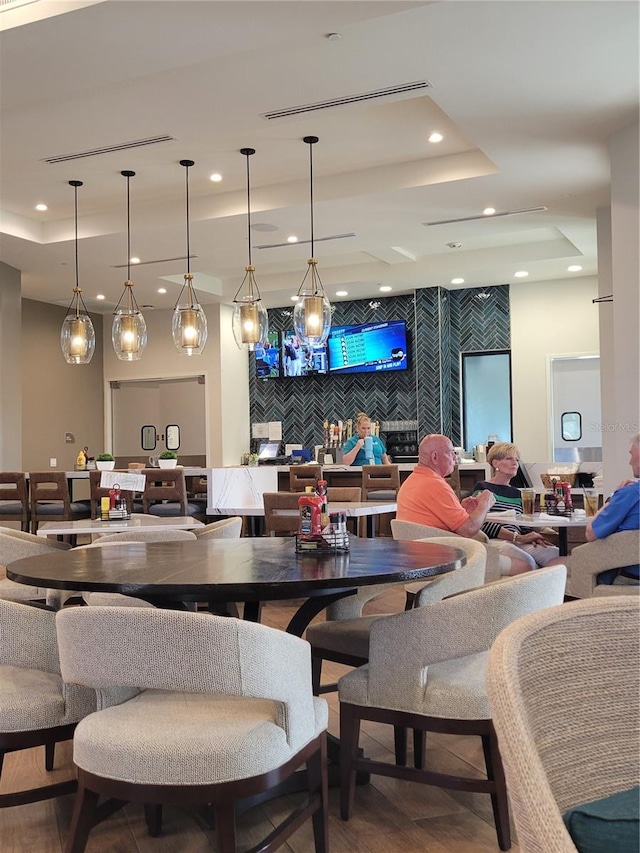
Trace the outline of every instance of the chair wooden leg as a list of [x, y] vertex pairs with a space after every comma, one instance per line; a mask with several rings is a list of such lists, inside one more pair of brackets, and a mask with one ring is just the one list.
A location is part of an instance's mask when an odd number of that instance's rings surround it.
[[351, 764], [357, 755], [360, 731], [360, 718], [355, 716], [354, 707], [345, 703], [340, 705], [340, 777], [341, 781], [340, 792], [341, 818], [346, 821], [351, 817], [354, 802], [356, 774]]
[[55, 742], [45, 744], [45, 767], [47, 771], [52, 771], [54, 767], [55, 749]]
[[312, 669], [312, 688], [314, 696], [320, 696], [320, 688], [322, 668], [322, 658], [312, 655], [311, 663]]
[[145, 803], [144, 807], [145, 818], [147, 825], [149, 837], [159, 837], [162, 833], [162, 804], [157, 804]]
[[424, 769], [425, 763], [426, 732], [420, 729], [413, 729], [413, 741], [414, 763], [414, 767], [418, 769]]
[[504, 851], [509, 850], [511, 846], [508, 800], [507, 795], [506, 781], [496, 735], [493, 731], [492, 734], [482, 736], [482, 742], [488, 778], [495, 783], [495, 792], [491, 794], [492, 806], [499, 848]]
[[328, 786], [327, 763], [327, 743], [326, 735], [321, 738], [320, 749], [311, 756], [307, 763], [307, 771], [309, 795], [310, 799], [319, 795], [320, 803], [319, 808], [312, 814], [312, 819], [315, 853], [328, 853], [329, 848], [328, 827]]
[[416, 597], [415, 593], [411, 592], [406, 592], [405, 607], [405, 612], [414, 608], [415, 599]]
[[235, 853], [236, 849], [236, 829], [235, 812], [234, 803], [224, 803], [216, 804], [215, 809], [215, 818], [218, 853]]
[[76, 797], [72, 819], [66, 846], [65, 853], [84, 853], [90, 831], [96, 820], [99, 795], [80, 784]]
[[394, 726], [394, 737], [395, 759], [395, 765], [406, 766], [407, 762], [407, 729], [402, 726]]

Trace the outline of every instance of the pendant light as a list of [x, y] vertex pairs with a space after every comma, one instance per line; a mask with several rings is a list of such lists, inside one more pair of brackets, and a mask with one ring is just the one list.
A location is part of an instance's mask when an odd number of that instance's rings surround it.
[[[255, 268], [252, 264], [250, 184], [249, 157], [256, 153], [254, 148], [242, 148], [240, 151], [246, 158], [247, 208], [248, 253], [248, 264], [245, 268], [245, 276], [234, 298], [234, 307], [232, 319], [233, 334], [237, 345], [240, 349], [244, 346], [250, 351], [254, 351], [256, 347], [266, 343], [268, 338], [268, 315], [260, 294], [254, 275]], [[246, 283], [246, 292], [242, 292]]]
[[313, 145], [319, 141], [317, 136], [307, 136], [302, 140], [309, 146], [310, 192], [311, 256], [308, 261], [308, 268], [298, 291], [297, 298], [293, 313], [293, 320], [296, 336], [303, 345], [317, 346], [325, 343], [329, 334], [331, 326], [331, 306], [324, 290], [317, 268], [317, 261], [314, 256], [314, 218], [313, 195]]
[[[195, 164], [193, 160], [181, 160], [179, 164], [185, 167], [186, 181], [186, 238], [187, 272], [184, 276], [184, 283], [175, 305], [172, 320], [172, 333], [174, 345], [179, 353], [191, 356], [201, 354], [207, 340], [207, 319], [204, 311], [198, 302], [192, 283], [193, 277], [190, 271], [190, 229], [189, 206], [189, 168]], [[185, 298], [181, 305], [183, 293]]]
[[126, 178], [127, 192], [127, 279], [124, 283], [124, 289], [114, 311], [114, 318], [112, 326], [112, 342], [117, 358], [124, 361], [134, 361], [140, 359], [147, 342], [147, 334], [146, 323], [136, 300], [133, 290], [134, 283], [131, 279], [131, 239], [130, 216], [130, 178], [136, 175], [134, 171], [126, 170], [121, 172], [122, 176]]
[[84, 183], [75, 179], [68, 182], [74, 189], [75, 250], [75, 285], [71, 302], [69, 306], [61, 328], [60, 339], [62, 351], [68, 364], [88, 364], [92, 359], [95, 349], [95, 330], [81, 295], [82, 291], [79, 285], [78, 258], [78, 221], [77, 190]]

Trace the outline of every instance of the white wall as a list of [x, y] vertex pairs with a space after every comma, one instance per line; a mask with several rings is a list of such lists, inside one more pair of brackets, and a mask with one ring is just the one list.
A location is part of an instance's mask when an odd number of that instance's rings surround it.
[[[111, 420], [109, 382], [114, 380], [166, 378], [205, 375], [206, 403], [206, 448], [207, 466], [214, 467], [238, 463], [241, 454], [249, 449], [249, 404], [247, 354], [237, 348], [231, 330], [231, 308], [214, 304], [204, 306], [208, 324], [208, 340], [202, 355], [196, 356], [180, 355], [173, 346], [171, 331], [171, 311], [151, 310], [144, 312], [148, 335], [147, 346], [140, 360], [135, 362], [118, 361], [111, 345], [105, 345], [104, 360], [106, 445], [110, 446], [110, 428]], [[105, 315], [104, 320], [104, 338], [108, 343], [111, 339], [112, 315]]]
[[0, 470], [9, 471], [22, 471], [22, 385], [21, 332], [21, 276], [20, 271], [0, 262]]
[[524, 460], [541, 461], [552, 459], [550, 428], [551, 418], [549, 392], [548, 356], [594, 354], [599, 354], [599, 312], [591, 300], [598, 296], [596, 277], [582, 277], [568, 280], [556, 280], [529, 284], [519, 283], [510, 285], [511, 342], [514, 440]]

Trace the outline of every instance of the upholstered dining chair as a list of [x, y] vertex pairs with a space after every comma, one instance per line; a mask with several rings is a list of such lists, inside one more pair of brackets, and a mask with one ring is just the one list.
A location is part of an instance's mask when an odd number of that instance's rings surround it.
[[68, 483], [65, 472], [48, 471], [50, 472], [30, 472], [30, 500], [32, 531], [35, 535], [40, 521], [63, 520], [67, 521], [90, 518], [91, 515], [89, 501], [71, 501]]
[[30, 514], [28, 490], [28, 480], [23, 472], [0, 472], [0, 523], [4, 524], [9, 521], [20, 522], [21, 530], [27, 532], [30, 524]]
[[[400, 478], [398, 464], [383, 464], [381, 465], [362, 465], [362, 488], [363, 500], [380, 501], [395, 501], [400, 487]], [[379, 532], [386, 531], [385, 535], [388, 535], [390, 521], [394, 518], [394, 514], [389, 513], [374, 517], [373, 522]], [[362, 519], [360, 527], [361, 535], [365, 535], [365, 520]]]
[[[371, 625], [376, 619], [383, 618], [384, 613], [362, 617], [362, 609], [366, 603], [390, 588], [378, 585], [373, 587], [362, 587], [356, 595], [343, 598], [328, 607], [326, 621], [310, 625], [306, 632], [306, 639], [311, 643], [314, 690], [316, 694], [336, 689], [337, 685], [320, 686], [322, 662], [326, 660], [354, 667], [363, 666], [369, 659], [369, 640]], [[465, 551], [466, 563], [461, 568], [436, 577], [428, 584], [423, 583], [416, 597], [415, 605], [421, 607], [450, 595], [482, 585], [485, 579], [486, 549], [474, 540], [457, 537], [456, 543], [452, 543], [450, 537], [433, 538], [428, 541], [434, 544], [450, 545]], [[398, 741], [395, 746], [400, 749]]]
[[[640, 601], [636, 598], [597, 598], [569, 603], [523, 617], [501, 632], [490, 650], [487, 667], [487, 693], [504, 766], [521, 853], [574, 853], [578, 850], [638, 850], [637, 800], [640, 771], [637, 746], [640, 740], [640, 642]], [[636, 813], [636, 824], [625, 813], [621, 797], [629, 796]], [[578, 809], [574, 819], [563, 820], [563, 814]], [[628, 846], [623, 843], [620, 833], [626, 834]], [[597, 841], [589, 835], [598, 832]]]
[[[96, 694], [92, 689], [69, 685], [62, 680], [59, 663], [54, 612], [21, 603], [0, 600], [0, 775], [4, 757], [9, 752], [45, 745], [45, 766], [47, 771], [53, 770], [55, 743], [71, 739], [76, 724], [83, 716], [96, 710]], [[70, 793], [76, 790], [76, 779], [72, 778], [65, 781], [10, 793], [0, 794], [0, 807], [16, 806]]]
[[193, 516], [202, 516], [202, 504], [188, 501], [184, 471], [180, 469], [165, 469], [145, 468], [142, 473], [145, 477], [145, 487], [142, 498], [143, 512], [160, 517]]
[[291, 536], [298, 532], [299, 526], [298, 503], [300, 496], [300, 491], [296, 492], [289, 492], [263, 493], [265, 536]]
[[209, 523], [199, 528], [195, 528], [193, 532], [198, 540], [229, 538], [240, 538], [242, 531], [243, 520], [241, 516], [236, 516]]
[[57, 553], [61, 550], [68, 550], [71, 545], [9, 528], [0, 528], [0, 598], [13, 601], [46, 600], [49, 605], [55, 608], [61, 606], [62, 598], [62, 592], [57, 590], [50, 590], [33, 587], [14, 582], [6, 578], [6, 567], [15, 560], [45, 554]]
[[[337, 487], [333, 486], [327, 488], [327, 502], [343, 503], [362, 502], [362, 491], [361, 487]], [[361, 520], [357, 518], [347, 518], [347, 526], [349, 531], [356, 535], [358, 534], [358, 522]], [[366, 524], [366, 519], [362, 519], [363, 524]]]
[[310, 464], [308, 465], [294, 465], [290, 466], [289, 477], [289, 491], [294, 492], [304, 492], [307, 486], [311, 486], [315, 489], [318, 480], [322, 479], [323, 475], [322, 467], [318, 464]]
[[[118, 806], [130, 801], [156, 806], [172, 803], [213, 803], [219, 853], [236, 853], [234, 803], [239, 799], [262, 793], [289, 778], [306, 763], [308, 793], [304, 802], [272, 831], [263, 849], [276, 850], [305, 820], [312, 818], [316, 853], [327, 852], [326, 702], [313, 698], [308, 643], [295, 636], [258, 624], [206, 614], [135, 608], [70, 608], [58, 614], [57, 625], [63, 678], [68, 681], [101, 691], [117, 684], [140, 690], [134, 699], [92, 713], [75, 730], [73, 755], [79, 782], [67, 849], [82, 853], [92, 826]], [[98, 806], [99, 797], [108, 797], [107, 804]]]
[[614, 533], [602, 539], [580, 545], [573, 548], [570, 556], [566, 558], [568, 574], [567, 585], [567, 594], [576, 598], [587, 598], [595, 596], [639, 595], [640, 585], [605, 584], [600, 582], [598, 577], [601, 573], [614, 569], [621, 569], [638, 563], [640, 552], [640, 532], [636, 530]]
[[[352, 815], [356, 771], [455, 789], [490, 793], [499, 847], [506, 851], [511, 845], [506, 786], [485, 688], [484, 672], [488, 651], [501, 630], [520, 616], [562, 603], [566, 577], [565, 566], [555, 566], [510, 578], [419, 608], [375, 620], [371, 625], [368, 664], [344, 675], [339, 682], [340, 714], [341, 816], [347, 821]], [[365, 758], [357, 755], [361, 720], [377, 721], [401, 728], [481, 737], [487, 771], [487, 779], [450, 776], [422, 767], [405, 767]]]

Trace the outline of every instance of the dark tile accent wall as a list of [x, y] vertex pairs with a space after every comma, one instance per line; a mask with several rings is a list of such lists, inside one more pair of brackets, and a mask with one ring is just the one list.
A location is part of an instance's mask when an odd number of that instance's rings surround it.
[[[418, 420], [420, 436], [430, 432], [446, 432], [457, 445], [460, 439], [459, 384], [459, 352], [509, 348], [509, 320], [508, 285], [485, 289], [491, 295], [489, 299], [477, 300], [478, 290], [450, 291], [438, 288], [419, 289], [414, 295], [335, 303], [333, 314], [334, 324], [356, 324], [403, 318], [408, 324], [409, 370], [400, 372], [282, 378], [256, 379], [254, 359], [250, 356], [250, 422], [283, 421], [283, 442], [300, 443], [307, 447], [322, 443], [322, 421], [353, 418], [358, 411], [366, 411], [376, 420]], [[269, 310], [270, 328], [275, 331], [285, 331], [292, 328], [292, 308]]]

